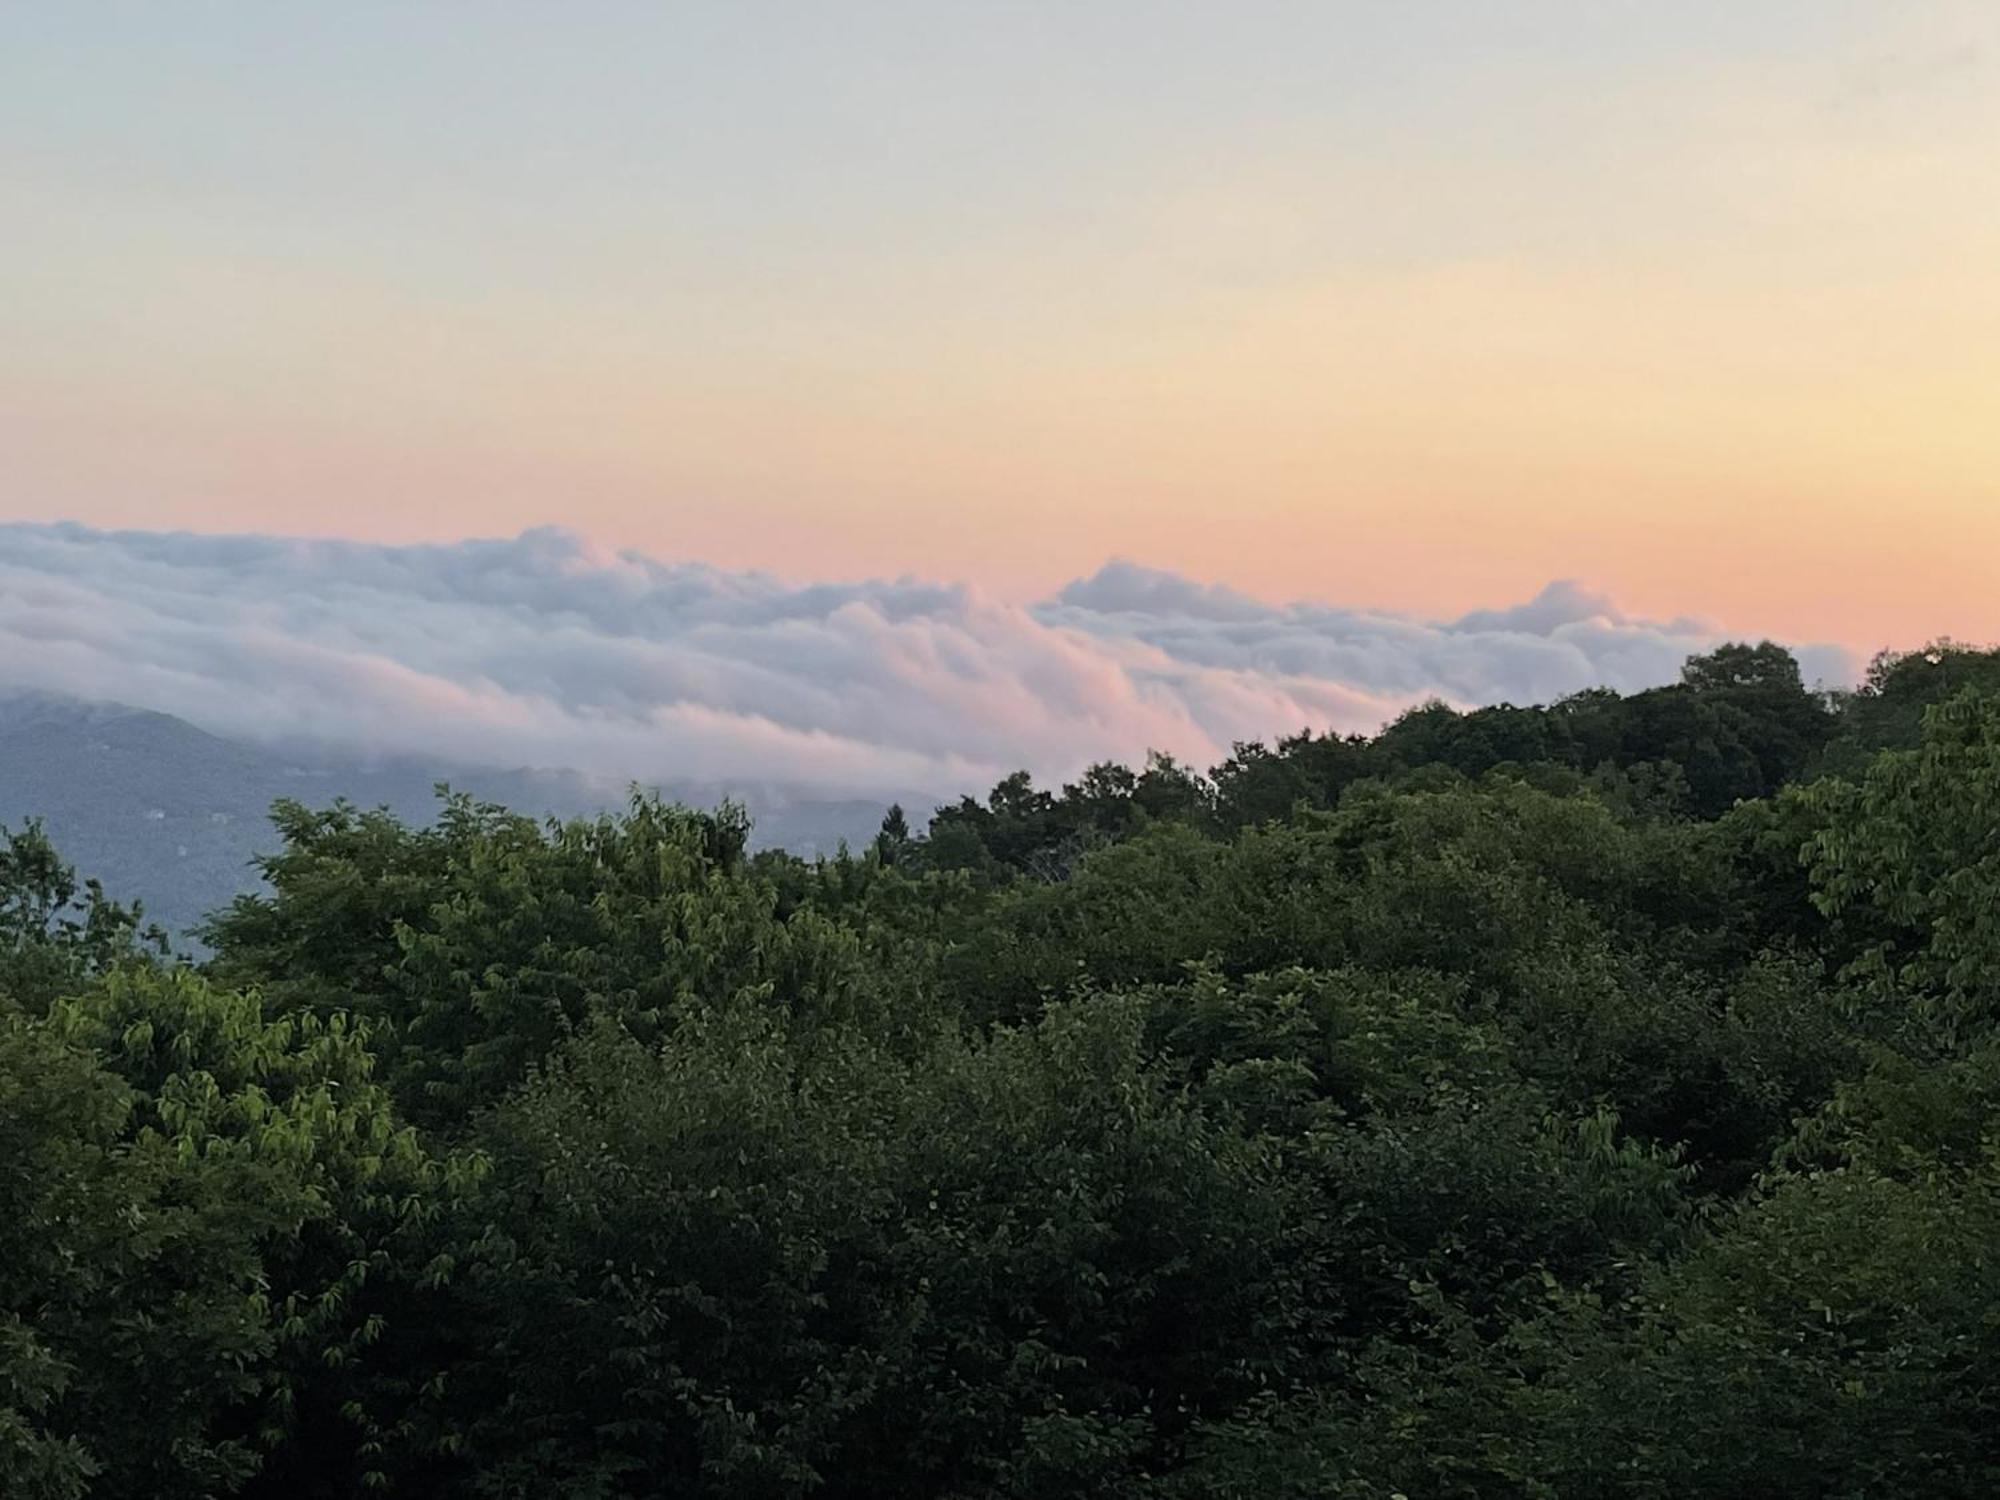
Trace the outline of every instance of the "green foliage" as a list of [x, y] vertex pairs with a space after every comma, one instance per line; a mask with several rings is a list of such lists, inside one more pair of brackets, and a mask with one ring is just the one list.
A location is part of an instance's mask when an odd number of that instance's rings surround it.
[[1970, 689], [1988, 696], [2000, 696], [2000, 650], [1980, 650], [1944, 638], [1912, 652], [1882, 652], [1872, 662], [1860, 687], [1840, 701], [1839, 731], [1825, 754], [1830, 765], [1845, 775], [1857, 774], [1882, 749], [1913, 749], [1922, 738], [1925, 715], [1931, 707]]
[[177, 1158], [231, 1178], [227, 1210], [244, 1216], [239, 1229], [263, 1219], [255, 1241], [257, 1304], [267, 1340], [254, 1404], [235, 1413], [247, 1443], [282, 1455], [261, 1468], [260, 1482], [295, 1468], [302, 1477], [274, 1487], [281, 1493], [339, 1493], [377, 1468], [362, 1448], [394, 1441], [411, 1391], [407, 1379], [380, 1380], [369, 1361], [390, 1317], [412, 1320], [433, 1316], [422, 1283], [438, 1279], [447, 1250], [432, 1232], [443, 1206], [478, 1177], [476, 1161], [433, 1161], [410, 1127], [395, 1120], [388, 1093], [375, 1082], [367, 1029], [343, 1013], [293, 1012], [268, 1019], [256, 994], [220, 991], [185, 970], [124, 974], [55, 1009], [47, 1030], [95, 1056], [131, 1090], [127, 1129], [143, 1142], [169, 1143]]
[[656, 1051], [603, 1024], [562, 1050], [539, 1078], [489, 1120], [484, 1136], [495, 1162], [472, 1289], [486, 1355], [470, 1374], [492, 1400], [470, 1431], [492, 1493], [790, 1495], [916, 1496], [944, 1492], [1073, 1493], [1157, 1451], [1201, 1412], [1244, 1392], [1260, 1360], [1285, 1196], [1264, 1146], [1207, 1118], [1146, 1063], [1136, 1008], [1109, 1003], [1052, 1011], [1034, 1026], [973, 1041], [947, 1034], [913, 1059], [899, 1059], [852, 1035], [803, 1048], [765, 1013], [745, 1010], [690, 1023]]
[[1878, 756], [1858, 784], [1829, 780], [1805, 792], [1822, 823], [1810, 846], [1816, 905], [1827, 915], [1857, 921], [1875, 940], [1851, 967], [1855, 981], [1885, 986], [1914, 999], [1938, 1024], [1986, 1026], [2000, 1017], [2000, 863], [2000, 702], [1968, 691], [1928, 710], [1921, 747]]
[[344, 1494], [379, 1467], [366, 1451], [393, 1438], [409, 1379], [368, 1368], [390, 1304], [410, 1302], [415, 1281], [438, 1270], [426, 1226], [475, 1166], [433, 1164], [373, 1081], [365, 1032], [341, 1015], [292, 1014], [267, 1020], [256, 996], [217, 990], [188, 971], [138, 967], [115, 972], [34, 1020], [15, 1016], [0, 1034], [0, 1117], [7, 1167], [0, 1250], [8, 1271], [4, 1314], [14, 1404], [0, 1424], [13, 1433], [16, 1494], [211, 1495], [295, 1470], [302, 1478], [276, 1492]]
[[132, 914], [73, 877], [32, 826], [0, 849], [0, 1492], [43, 1500], [133, 1496], [1020, 1497], [1110, 1495], [1132, 1500], [1990, 1495], [2000, 1483], [1995, 1247], [2000, 1234], [2000, 703], [1973, 691], [1998, 658], [1953, 648], [1880, 661], [1862, 690], [1830, 702], [1770, 644], [1724, 646], [1650, 694], [1585, 693], [1546, 708], [1420, 706], [1372, 740], [1309, 733], [1235, 752], [1206, 776], [1157, 756], [1141, 769], [1101, 764], [1053, 792], [1018, 774], [914, 827], [894, 809], [869, 849], [816, 862], [746, 851], [743, 819], [636, 799], [621, 816], [547, 825], [453, 796], [426, 828], [350, 807], [278, 806], [267, 890], [213, 919], [202, 969], [165, 962]]
[[807, 907], [779, 916], [777, 892], [744, 857], [746, 825], [734, 809], [700, 815], [637, 796], [625, 817], [544, 825], [460, 798], [448, 798], [436, 827], [412, 830], [384, 814], [280, 806], [287, 849], [264, 864], [272, 895], [244, 898], [207, 929], [219, 973], [257, 982], [280, 1010], [353, 1005], [375, 1021], [388, 1079], [410, 1119], [453, 1129], [500, 1096], [588, 1016], [608, 1013], [640, 1037], [656, 1037], [685, 1013], [745, 996], [831, 1020], [867, 1006], [867, 989], [854, 936]]
[[38, 1014], [55, 998], [130, 960], [165, 952], [165, 935], [144, 923], [142, 910], [110, 901], [95, 880], [81, 881], [53, 848], [39, 824], [31, 822], [17, 832], [0, 827], [0, 1013], [12, 1008]]

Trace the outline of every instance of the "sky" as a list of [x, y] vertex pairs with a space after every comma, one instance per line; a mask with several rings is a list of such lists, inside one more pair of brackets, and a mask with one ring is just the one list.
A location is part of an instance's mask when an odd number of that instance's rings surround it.
[[1257, 598], [1447, 622], [1572, 579], [1642, 619], [1871, 649], [2000, 629], [2000, 6], [1922, 1], [1265, 3], [660, 3], [0, 4], [0, 521], [75, 521], [96, 528], [449, 544], [559, 525], [591, 545], [803, 587], [832, 580], [926, 578], [1031, 615], [1111, 558]]

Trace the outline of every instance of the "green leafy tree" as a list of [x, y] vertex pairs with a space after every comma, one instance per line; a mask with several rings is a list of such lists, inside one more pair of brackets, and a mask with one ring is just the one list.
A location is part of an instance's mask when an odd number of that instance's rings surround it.
[[0, 826], [0, 1009], [11, 1007], [39, 1014], [58, 996], [74, 990], [123, 963], [164, 955], [165, 935], [144, 922], [142, 909], [110, 900], [95, 880], [81, 880], [53, 847], [39, 823], [32, 821], [16, 832]]
[[202, 969], [165, 963], [134, 913], [73, 876], [34, 826], [0, 841], [0, 1493], [33, 1497], [446, 1495], [958, 1497], [1113, 1495], [1133, 1500], [1989, 1495], [2000, 1483], [1992, 1246], [2000, 1236], [2000, 709], [1976, 687], [1997, 656], [1954, 647], [1880, 660], [1861, 690], [1829, 700], [1771, 644], [1726, 644], [1647, 693], [1587, 692], [1546, 707], [1418, 708], [1373, 739], [1308, 733], [1235, 751], [1208, 776], [1166, 758], [1092, 766], [1054, 791], [1021, 774], [940, 811], [922, 835], [894, 808], [870, 849], [812, 861], [747, 850], [744, 817], [636, 799], [618, 816], [550, 824], [449, 795], [428, 827], [349, 807], [278, 806], [267, 888], [216, 917]]
[[524, 1078], [531, 1066], [593, 1014], [609, 1013], [639, 1036], [658, 1037], [682, 1015], [747, 996], [830, 1018], [869, 1004], [855, 936], [807, 906], [780, 917], [777, 892], [745, 858], [747, 825], [737, 810], [698, 814], [641, 795], [622, 816], [546, 825], [452, 798], [435, 829], [409, 829], [385, 815], [280, 809], [286, 850], [264, 863], [272, 894], [244, 898], [208, 929], [218, 973], [259, 986], [278, 1009], [324, 1009], [348, 998], [374, 1021], [388, 1081], [411, 1120], [454, 1129]]
[[1985, 1028], [2000, 1016], [2000, 700], [1970, 690], [1927, 711], [1920, 745], [1879, 756], [1858, 783], [1827, 780], [1800, 794], [1821, 824], [1808, 849], [1816, 902], [1823, 913], [1858, 926], [1868, 945], [1849, 971], [1856, 982], [1906, 998], [1941, 1026]]
[[155, 1496], [216, 1494], [279, 1480], [273, 1493], [345, 1494], [382, 1472], [378, 1460], [412, 1416], [414, 1382], [364, 1367], [396, 1316], [408, 1349], [424, 1348], [422, 1279], [440, 1274], [423, 1231], [449, 1178], [392, 1119], [359, 1030], [339, 1016], [265, 1019], [256, 997], [215, 990], [185, 970], [144, 969], [113, 975], [35, 1021], [14, 1017], [0, 1037], [0, 1077], [10, 1168], [6, 1183], [7, 1340], [26, 1369], [8, 1425], [36, 1486], [9, 1493]]
[[1240, 1397], [1263, 1355], [1270, 1264], [1285, 1200], [1261, 1147], [1207, 1121], [1145, 1064], [1138, 1016], [1127, 1006], [1068, 1009], [978, 1044], [943, 1036], [918, 1060], [901, 1060], [852, 1035], [799, 1048], [768, 1013], [743, 1010], [686, 1026], [655, 1051], [604, 1025], [559, 1051], [545, 1074], [490, 1119], [489, 1232], [467, 1286], [483, 1321], [469, 1435], [490, 1493], [909, 1496], [955, 1493], [1081, 1494], [1162, 1454], [1202, 1409]]

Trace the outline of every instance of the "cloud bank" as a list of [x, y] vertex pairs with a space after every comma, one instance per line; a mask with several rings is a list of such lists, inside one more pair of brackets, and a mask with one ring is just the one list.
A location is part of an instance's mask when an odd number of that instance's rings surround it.
[[[1282, 605], [1120, 561], [1028, 608], [997, 601], [971, 587], [910, 580], [801, 584], [600, 548], [568, 531], [543, 527], [512, 538], [420, 546], [0, 524], [0, 688], [52, 691], [172, 712], [221, 734], [482, 765], [563, 767], [608, 777], [730, 785], [781, 784], [846, 795], [956, 795], [1022, 766], [1060, 779], [1103, 757], [1131, 760], [1156, 747], [1206, 767], [1236, 742], [1314, 727], [1364, 731], [1433, 695], [1460, 704], [1540, 701], [1597, 684], [1630, 691], [1674, 679], [1683, 659], [1720, 639], [1698, 620], [1638, 621], [1575, 583], [1554, 583], [1527, 603], [1441, 622], [1306, 603]], [[1801, 649], [1808, 678], [1849, 680], [1857, 664], [1838, 647]]]

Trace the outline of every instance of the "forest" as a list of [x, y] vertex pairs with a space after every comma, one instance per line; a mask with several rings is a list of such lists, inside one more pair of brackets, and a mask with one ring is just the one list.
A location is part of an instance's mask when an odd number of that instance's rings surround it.
[[73, 871], [32, 822], [0, 838], [0, 1493], [12, 1500], [205, 1497], [1113, 1497], [1117, 1500], [1987, 1496], [2000, 1492], [2000, 654], [1948, 643], [1879, 658], [1854, 690], [1815, 691], [1782, 647], [1733, 643], [1691, 660], [1673, 686], [1463, 712], [1431, 703], [1368, 738], [1306, 732], [1199, 769], [1159, 756], [1045, 790], [1023, 773], [921, 820], [892, 809], [871, 846], [822, 860], [747, 851], [744, 816], [637, 797], [616, 817], [548, 823], [449, 793], [426, 825], [355, 806], [278, 803], [263, 889], [208, 919], [198, 958], [173, 955], [140, 912]]

